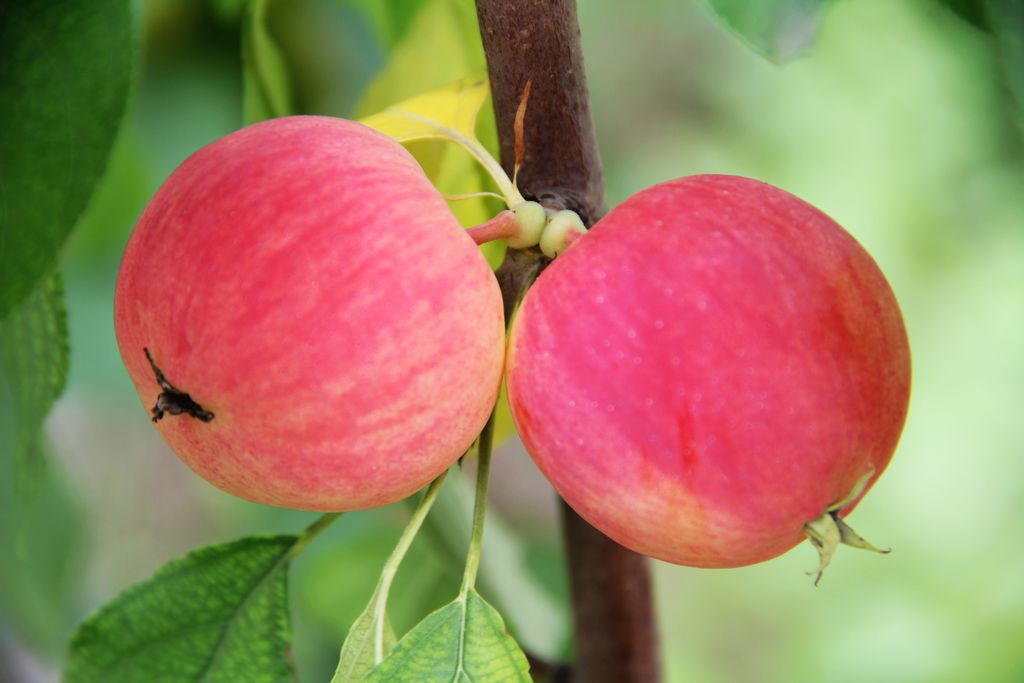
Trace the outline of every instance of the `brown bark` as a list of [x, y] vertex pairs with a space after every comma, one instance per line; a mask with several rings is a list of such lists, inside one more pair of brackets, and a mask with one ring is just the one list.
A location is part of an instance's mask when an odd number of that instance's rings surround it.
[[565, 0], [478, 0], [477, 7], [484, 48], [487, 58], [497, 124], [501, 142], [501, 161], [511, 176], [514, 157], [514, 118], [527, 82], [531, 82], [531, 93], [525, 118], [525, 153], [517, 181], [523, 195], [553, 208], [575, 210], [589, 227], [604, 213], [603, 178], [590, 112], [575, 4]]
[[[570, 0], [477, 0], [477, 9], [491, 83], [503, 165], [511, 177], [515, 156], [514, 120], [526, 83], [532, 83], [524, 125], [525, 151], [517, 180], [521, 194], [551, 208], [575, 210], [589, 227], [605, 213], [603, 178], [590, 111], [575, 4]], [[656, 683], [661, 680], [659, 640], [655, 624], [648, 560], [611, 541], [563, 504], [562, 508], [573, 600], [576, 656], [570, 680], [579, 683]], [[509, 314], [514, 298], [545, 263], [537, 251], [511, 252], [498, 273]], [[566, 680], [562, 670], [557, 680]]]

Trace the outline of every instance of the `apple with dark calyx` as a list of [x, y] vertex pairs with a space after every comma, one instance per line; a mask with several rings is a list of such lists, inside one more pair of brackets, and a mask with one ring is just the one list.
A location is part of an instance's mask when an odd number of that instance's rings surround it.
[[821, 552], [819, 575], [839, 542], [871, 548], [842, 521], [889, 463], [904, 424], [910, 389], [910, 354], [901, 312], [886, 280], [867, 252], [830, 217], [787, 192], [752, 179], [702, 174], [653, 186], [627, 199], [546, 268], [526, 296], [511, 328], [506, 372], [509, 399], [515, 423], [528, 451], [564, 499], [586, 520], [624, 546], [667, 562], [698, 567], [737, 567], [773, 558], [809, 536]]
[[126, 247], [116, 289], [115, 326], [122, 357], [141, 398], [171, 449], [192, 469], [219, 488], [251, 501], [298, 509], [340, 511], [377, 507], [404, 498], [430, 482], [465, 453], [484, 425], [498, 394], [504, 351], [504, 325], [500, 290], [487, 262], [413, 158], [398, 143], [360, 124], [326, 117], [287, 117], [253, 125], [208, 145], [186, 160], [165, 182], [144, 211]]

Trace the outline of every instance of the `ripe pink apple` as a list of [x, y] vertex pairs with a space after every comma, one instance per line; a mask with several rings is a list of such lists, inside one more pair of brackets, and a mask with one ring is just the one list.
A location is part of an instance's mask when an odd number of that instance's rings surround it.
[[398, 143], [358, 123], [323, 117], [290, 117], [250, 126], [200, 149], [169, 177], [145, 210], [126, 248], [116, 290], [115, 323], [120, 351], [133, 382], [167, 443], [189, 467], [218, 487], [249, 500], [291, 508], [342, 511], [389, 504], [418, 490], [458, 459], [478, 435], [497, 396], [503, 362], [504, 332], [501, 296], [495, 279], [484, 258], [412, 157]]
[[763, 561], [787, 550], [805, 538], [805, 525], [823, 516], [836, 503], [856, 494], [836, 515], [848, 513], [859, 498], [858, 481], [873, 471], [872, 484], [890, 460], [904, 422], [909, 395], [910, 361], [906, 334], [896, 300], [876, 264], [851, 236], [823, 213], [780, 189], [746, 178], [704, 175], [659, 184], [627, 199], [546, 269], [526, 296], [511, 331], [507, 364], [508, 394], [515, 422], [529, 452], [566, 501], [594, 526], [630, 549], [674, 563], [702, 567], [730, 567]]

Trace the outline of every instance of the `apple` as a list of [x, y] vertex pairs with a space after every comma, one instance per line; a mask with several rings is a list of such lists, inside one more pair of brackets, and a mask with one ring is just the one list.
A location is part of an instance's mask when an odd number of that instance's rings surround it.
[[251, 501], [298, 509], [340, 511], [382, 506], [414, 493], [456, 461], [471, 445], [485, 423], [498, 394], [504, 355], [504, 325], [500, 289], [484, 258], [410, 154], [392, 140], [358, 123], [326, 117], [287, 117], [260, 123], [226, 136], [196, 152], [168, 178], [145, 209], [126, 247], [116, 287], [115, 325], [118, 344], [129, 375], [167, 444], [190, 468], [221, 489]]
[[869, 547], [841, 521], [888, 465], [905, 421], [910, 388], [910, 354], [901, 312], [886, 280], [867, 252], [828, 216], [791, 194], [752, 179], [701, 174], [659, 184], [630, 197], [600, 221], [543, 272], [527, 294], [511, 328], [506, 369], [508, 396], [515, 423], [528, 451], [564, 499], [585, 519], [623, 546], [672, 563], [701, 567], [734, 567], [773, 558], [814, 533], [816, 519], [829, 523], [836, 541]]

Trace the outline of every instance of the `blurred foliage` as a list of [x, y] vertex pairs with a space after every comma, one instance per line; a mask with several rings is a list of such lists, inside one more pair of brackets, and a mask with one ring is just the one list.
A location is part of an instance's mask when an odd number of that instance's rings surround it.
[[[110, 150], [125, 109], [135, 61], [135, 39], [128, 0], [103, 0], [87, 10], [38, 1], [0, 6], [0, 195], [0, 392], [5, 385], [11, 400], [9, 407], [16, 419], [13, 440], [0, 433], [0, 458], [13, 460], [13, 470], [0, 495], [15, 496], [22, 507], [29, 505], [46, 475], [39, 429], [65, 384], [68, 364], [67, 324], [61, 276], [55, 269], [58, 253], [86, 205], [107, 164]], [[115, 46], [105, 49], [108, 40]]]
[[833, 0], [763, 0], [759, 2], [749, 2], [745, 0], [708, 0], [709, 4], [722, 20], [755, 50], [774, 62], [782, 63], [800, 54], [810, 47], [816, 35], [821, 15]]
[[[1024, 112], [1024, 29], [1024, 0], [985, 0], [988, 17], [988, 24], [995, 38], [1000, 59], [1011, 92], [1015, 98], [1020, 112]], [[1022, 123], [1024, 123], [1024, 114], [1022, 114]]]
[[11, 412], [16, 418], [14, 444], [2, 443], [5, 453], [13, 453], [13, 477], [15, 498], [23, 504], [29, 505], [45, 474], [41, 430], [43, 422], [64, 388], [68, 365], [68, 332], [63, 296], [63, 284], [59, 271], [45, 277], [34, 290], [0, 321], [0, 383], [5, 382], [12, 400]]
[[[0, 497], [0, 629], [10, 628], [31, 648], [47, 658], [59, 660], [65, 645], [64, 640], [79, 615], [83, 598], [85, 526], [80, 505], [64, 476], [51, 471], [34, 492], [31, 506], [20, 505], [15, 497], [7, 495]], [[0, 393], [0, 434], [12, 432], [12, 425], [4, 424], [12, 419], [14, 414], [4, 396]], [[9, 482], [15, 479], [13, 458], [2, 458], [0, 462], [0, 481]], [[11, 445], [0, 442], [5, 452]]]
[[124, 111], [132, 72], [135, 42], [128, 0], [96, 0], [88, 9], [63, 7], [57, 3], [38, 0], [5, 4], [0, 10], [0, 62], [4, 66], [0, 83], [0, 233], [0, 320], [33, 289], [38, 281], [52, 269], [59, 249], [85, 206], [103, 170]]
[[268, 10], [273, 0], [253, 0], [246, 5], [244, 21], [241, 30], [242, 75], [243, 79], [243, 123], [248, 124], [279, 116], [285, 116], [295, 113], [290, 79], [283, 55], [268, 31]]
[[[828, 5], [811, 49], [780, 69], [753, 55], [714, 19], [703, 2], [587, 0], [579, 8], [589, 82], [611, 205], [653, 183], [690, 173], [721, 172], [755, 176], [794, 192], [830, 213], [865, 245], [886, 272], [903, 307], [914, 353], [915, 386], [907, 429], [891, 468], [857, 511], [857, 528], [895, 551], [887, 558], [841, 552], [818, 590], [804, 574], [816, 561], [807, 545], [762, 566], [717, 571], [655, 566], [668, 681], [1013, 683], [1024, 679], [1024, 549], [1009, 540], [1024, 535], [1019, 503], [1024, 495], [1024, 306], [1024, 160], [1019, 113], [1003, 74], [1020, 74], [1020, 2], [958, 3], [954, 0], [849, 0]], [[88, 612], [191, 548], [246, 534], [300, 529], [310, 515], [256, 506], [224, 495], [190, 473], [161, 443], [120, 364], [110, 320], [118, 259], [136, 216], [161, 180], [193, 151], [243, 124], [242, 0], [145, 0], [140, 14], [143, 56], [138, 88], [97, 192], [62, 253], [72, 357], [67, 389], [46, 428], [53, 469], [19, 533], [11, 500], [0, 499], [0, 676], [15, 683], [55, 680], [71, 628]], [[266, 33], [281, 54], [296, 111], [355, 117], [484, 69], [471, 3], [465, 0], [296, 0], [268, 3]], [[301, 681], [329, 681], [345, 631], [364, 605], [408, 512], [400, 505], [345, 517], [295, 561], [291, 579], [296, 667]], [[487, 571], [497, 586], [541, 577], [547, 607], [566, 620], [564, 575], [551, 492], [521, 450], [511, 443], [497, 454], [492, 490], [502, 521], [488, 526], [487, 545], [506, 533], [514, 562], [485, 547], [481, 592], [499, 604], [516, 597], [487, 592]], [[441, 527], [420, 537], [400, 571], [389, 608], [398, 633], [450, 599], [458, 588], [459, 552]], [[483, 185], [457, 155], [436, 149], [414, 150], [449, 193]], [[0, 382], [0, 445], [9, 450], [16, 425], [8, 383]], [[455, 206], [470, 223], [494, 205]], [[493, 150], [493, 120], [484, 120], [477, 132]], [[89, 94], [101, 100], [116, 84], [92, 85]], [[29, 158], [16, 169], [49, 169]], [[1005, 10], [993, 28], [991, 8]], [[103, 50], [119, 45], [111, 32]]]

